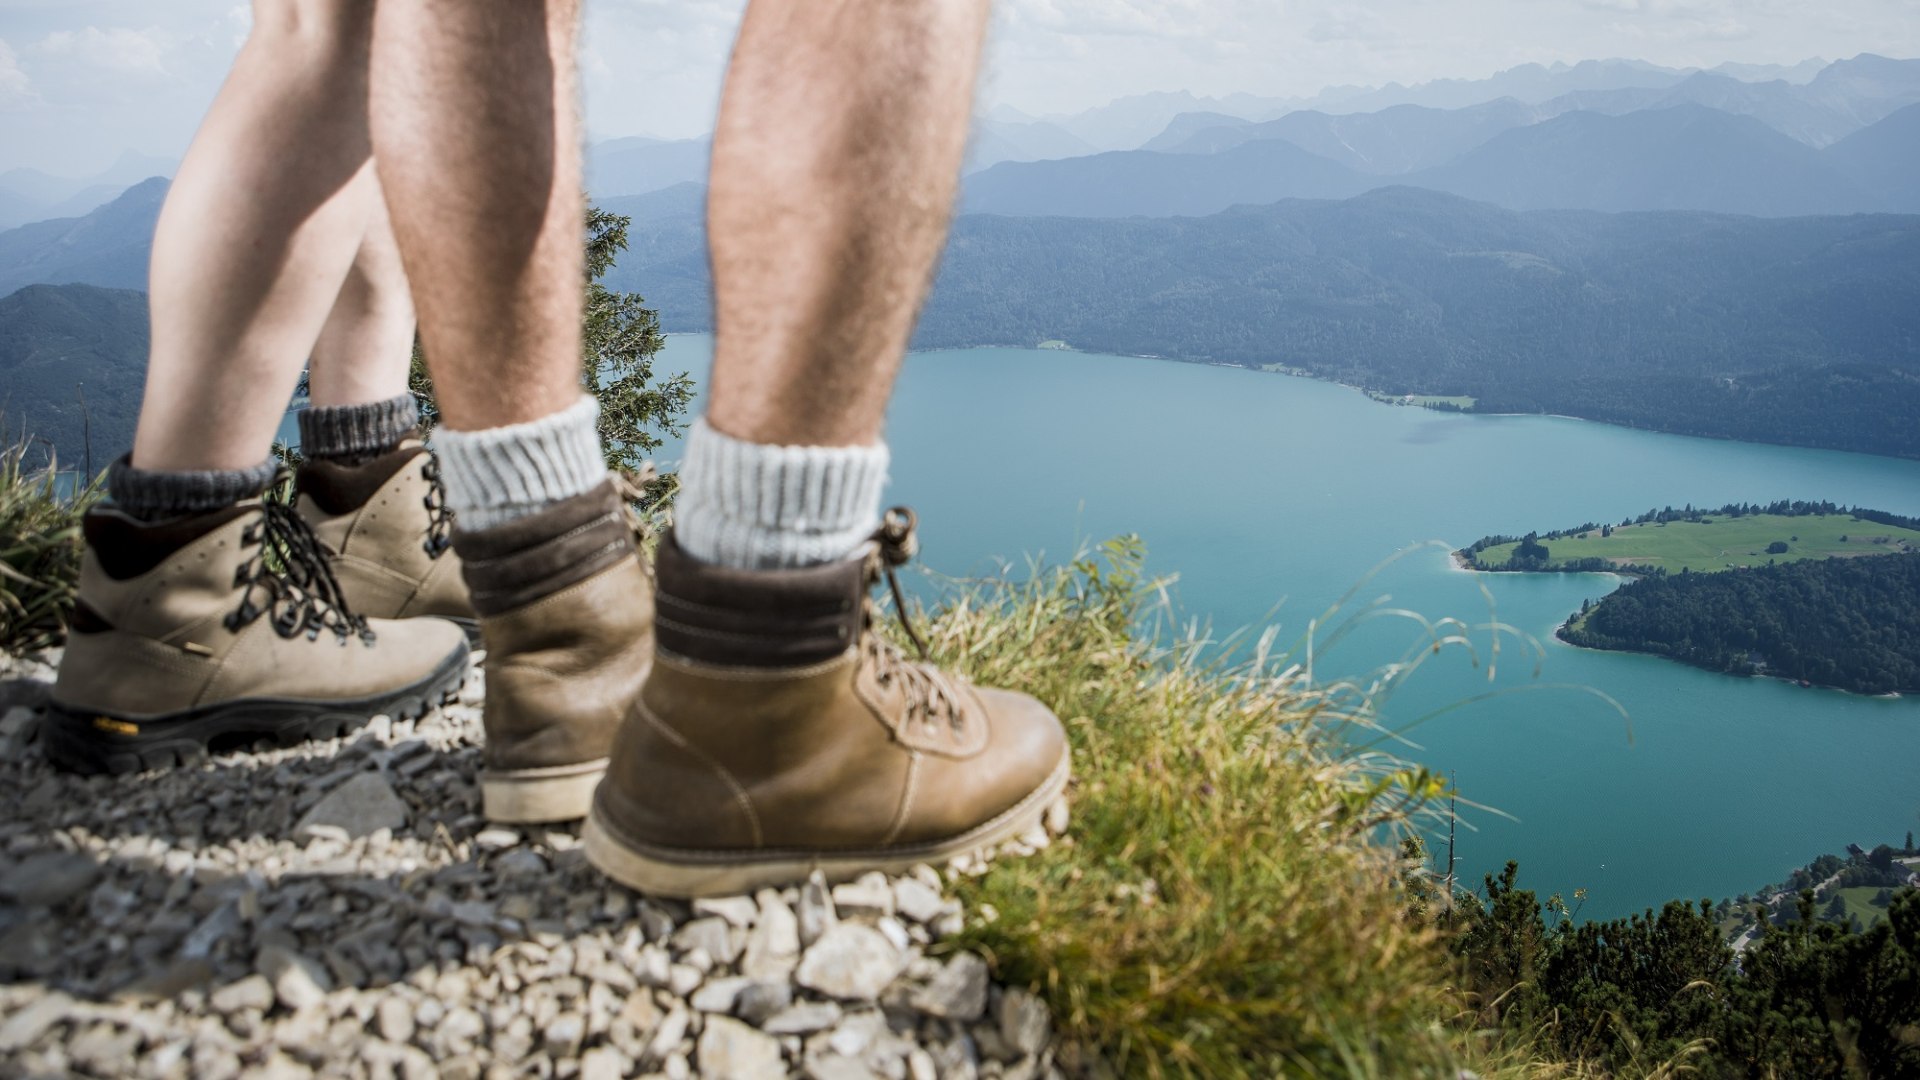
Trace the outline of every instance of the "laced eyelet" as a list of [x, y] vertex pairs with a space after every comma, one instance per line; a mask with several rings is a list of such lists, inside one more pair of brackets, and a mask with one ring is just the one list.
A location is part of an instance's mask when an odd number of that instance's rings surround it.
[[[277, 635], [290, 639], [302, 634], [315, 641], [322, 630], [330, 630], [343, 642], [353, 634], [370, 641], [372, 633], [364, 618], [353, 613], [331, 568], [331, 553], [309, 524], [291, 505], [269, 500], [261, 504], [260, 517], [242, 532], [248, 546], [258, 545], [261, 549], [237, 566], [233, 586], [243, 590], [239, 604], [223, 622], [234, 633], [266, 614], [271, 614], [270, 625]], [[255, 602], [256, 590], [264, 592], [265, 606]]]

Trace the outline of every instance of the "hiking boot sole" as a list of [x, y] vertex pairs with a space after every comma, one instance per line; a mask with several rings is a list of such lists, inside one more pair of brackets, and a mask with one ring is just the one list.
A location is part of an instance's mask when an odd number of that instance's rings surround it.
[[[203, 762], [213, 753], [266, 743], [270, 747], [287, 747], [311, 740], [335, 738], [362, 727], [375, 715], [385, 714], [396, 719], [415, 719], [454, 699], [466, 678], [470, 652], [463, 646], [448, 655], [429, 676], [409, 686], [372, 697], [349, 701], [320, 701], [262, 698], [241, 699], [205, 708], [155, 716], [119, 715], [64, 707], [57, 702], [50, 703], [41, 736], [46, 757], [58, 767], [81, 774], [120, 774]], [[238, 741], [244, 746], [212, 748]]]
[[579, 820], [587, 816], [597, 787], [608, 766], [608, 759], [602, 758], [595, 761], [566, 766], [518, 770], [487, 770], [482, 772], [481, 783], [484, 816], [490, 821], [503, 824], [532, 824]]
[[596, 800], [582, 832], [587, 860], [613, 880], [649, 895], [684, 898], [750, 894], [763, 887], [779, 887], [803, 881], [817, 868], [829, 883], [850, 880], [866, 872], [899, 873], [921, 863], [937, 865], [1022, 834], [1043, 822], [1047, 811], [1065, 789], [1070, 775], [1070, 753], [1066, 754], [1044, 782], [1012, 808], [961, 835], [935, 842], [861, 850], [810, 851], [782, 850], [752, 851], [694, 851], [655, 847], [621, 835], [607, 821]]

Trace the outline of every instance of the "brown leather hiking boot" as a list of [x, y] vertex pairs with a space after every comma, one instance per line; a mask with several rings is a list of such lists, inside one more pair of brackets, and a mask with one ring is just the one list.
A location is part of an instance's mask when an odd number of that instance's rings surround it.
[[487, 818], [502, 823], [550, 822], [583, 818], [606, 765], [614, 734], [646, 675], [653, 655], [653, 588], [634, 544], [634, 527], [619, 489], [610, 481], [534, 515], [483, 531], [455, 530], [454, 543], [461, 556], [487, 650], [485, 669], [483, 805]]
[[307, 738], [336, 736], [377, 714], [416, 717], [454, 694], [466, 676], [469, 648], [459, 628], [443, 620], [369, 621], [346, 606], [325, 550], [293, 508], [255, 498], [219, 511], [158, 523], [140, 521], [107, 507], [88, 512], [76, 616], [55, 684], [44, 737], [47, 756], [57, 764], [78, 771], [119, 773], [198, 760], [208, 753], [263, 738], [287, 746]]
[[376, 618], [442, 617], [461, 625], [476, 642], [479, 626], [460, 572], [460, 560], [450, 547], [451, 515], [446, 509], [435, 458], [418, 439], [408, 438], [390, 452], [355, 465], [323, 459], [307, 459], [295, 473], [296, 506], [335, 555], [333, 570], [354, 613]]
[[800, 880], [818, 867], [832, 880], [948, 859], [1020, 834], [1037, 824], [1068, 782], [1069, 751], [1060, 722], [1042, 704], [1023, 694], [975, 687], [928, 664], [911, 662], [873, 629], [868, 588], [912, 553], [912, 516], [895, 509], [865, 557], [827, 566], [775, 571], [740, 571], [697, 562], [664, 537], [657, 553], [658, 644], [654, 667], [615, 743], [612, 766], [596, 795], [584, 834], [587, 858], [609, 876], [643, 892], [682, 897], [744, 892]]

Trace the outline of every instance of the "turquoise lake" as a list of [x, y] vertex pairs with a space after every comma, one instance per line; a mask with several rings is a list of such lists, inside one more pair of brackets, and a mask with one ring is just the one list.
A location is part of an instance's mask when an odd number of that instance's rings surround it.
[[[1727, 897], [1775, 881], [1819, 853], [1899, 839], [1920, 824], [1920, 699], [1884, 700], [1709, 673], [1653, 657], [1592, 652], [1560, 644], [1551, 632], [1581, 601], [1617, 587], [1611, 575], [1474, 575], [1454, 569], [1446, 551], [1482, 536], [1621, 519], [1658, 506], [1817, 498], [1920, 516], [1920, 462], [1657, 434], [1557, 417], [1460, 415], [1378, 404], [1341, 385], [1246, 370], [1054, 351], [978, 349], [910, 355], [888, 419], [893, 461], [889, 499], [918, 510], [925, 565], [947, 575], [982, 573], [1033, 554], [1064, 560], [1079, 544], [1133, 531], [1146, 540], [1152, 572], [1179, 574], [1172, 596], [1181, 614], [1210, 624], [1215, 634], [1278, 623], [1277, 647], [1303, 642], [1310, 621], [1399, 552], [1354, 598], [1482, 626], [1495, 619], [1535, 637], [1546, 654], [1538, 670], [1517, 639], [1505, 638], [1494, 684], [1486, 679], [1487, 630], [1472, 633], [1483, 666], [1456, 647], [1431, 658], [1382, 708], [1387, 726], [1405, 726], [1449, 704], [1499, 692], [1406, 729], [1400, 755], [1454, 774], [1463, 797], [1500, 812], [1462, 809], [1457, 871], [1467, 883], [1515, 858], [1524, 884], [1545, 894], [1587, 889], [1583, 917], [1614, 917], [1677, 897]], [[1365, 676], [1425, 638], [1418, 623], [1377, 617], [1315, 661], [1316, 681]], [[712, 339], [674, 335], [655, 367], [705, 380]], [[1560, 686], [1591, 686], [1619, 702], [1629, 719], [1593, 695]]]

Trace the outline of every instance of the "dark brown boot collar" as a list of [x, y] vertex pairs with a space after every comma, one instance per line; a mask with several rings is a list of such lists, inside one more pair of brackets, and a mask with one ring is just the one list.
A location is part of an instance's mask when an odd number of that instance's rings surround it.
[[627, 509], [615, 484], [607, 479], [586, 492], [561, 501], [537, 513], [486, 530], [467, 530], [455, 523], [453, 547], [462, 560], [462, 570], [475, 609], [483, 616], [497, 616], [548, 596], [596, 574], [619, 560], [634, 556], [634, 543]]
[[323, 511], [330, 515], [346, 514], [359, 509], [394, 476], [417, 457], [428, 452], [422, 443], [408, 439], [391, 451], [368, 460], [350, 464], [325, 458], [307, 458], [295, 473], [295, 494], [307, 496]]
[[868, 570], [865, 557], [820, 566], [777, 570], [743, 570], [702, 562], [683, 552], [670, 530], [660, 541], [656, 555], [656, 635], [661, 650], [703, 664], [783, 669], [823, 662], [843, 654], [859, 639], [863, 625]]

